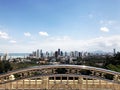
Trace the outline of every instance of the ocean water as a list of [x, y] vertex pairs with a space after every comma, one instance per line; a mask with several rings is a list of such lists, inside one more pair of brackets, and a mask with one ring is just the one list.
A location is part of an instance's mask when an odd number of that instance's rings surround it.
[[[23, 58], [29, 56], [30, 53], [7, 53], [9, 59], [10, 57], [13, 58], [20, 58], [18, 57]], [[0, 53], [0, 56], [4, 56], [6, 54], [4, 53]]]

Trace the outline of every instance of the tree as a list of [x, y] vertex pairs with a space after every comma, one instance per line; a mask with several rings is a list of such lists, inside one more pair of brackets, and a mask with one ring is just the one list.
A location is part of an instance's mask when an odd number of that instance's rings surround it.
[[3, 73], [4, 69], [4, 66], [1, 60], [0, 63], [0, 73]]
[[4, 72], [8, 72], [8, 71], [12, 70], [12, 67], [10, 63], [8, 62], [10, 61], [6, 61], [2, 62], [4, 63]]
[[12, 70], [12, 67], [10, 63], [8, 62], [10, 61], [0, 61], [0, 73], [8, 72], [8, 71]]

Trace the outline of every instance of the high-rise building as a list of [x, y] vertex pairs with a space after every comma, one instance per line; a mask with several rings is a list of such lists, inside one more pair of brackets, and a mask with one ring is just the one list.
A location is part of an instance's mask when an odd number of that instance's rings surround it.
[[58, 51], [55, 51], [55, 56], [57, 59], [58, 55]]
[[113, 49], [113, 55], [117, 54], [116, 53], [116, 49]]
[[63, 56], [63, 52], [61, 51], [60, 55]]
[[82, 57], [82, 52], [79, 52], [79, 57]]
[[40, 53], [40, 57], [43, 58], [43, 53], [41, 48]]
[[49, 55], [51, 57], [55, 55], [52, 51], [51, 51]]
[[45, 56], [48, 57], [49, 57], [49, 52], [47, 51]]
[[72, 57], [74, 57], [74, 52], [72, 50], [70, 53], [71, 58]]
[[65, 52], [65, 56], [67, 56], [67, 52]]
[[8, 60], [8, 55], [9, 57], [8, 53], [5, 53], [3, 56], [2, 60]]
[[60, 49], [58, 49], [58, 55], [62, 54], [61, 53]]
[[32, 53], [33, 57], [34, 57], [38, 56], [36, 55], [36, 51], [33, 51]]
[[74, 54], [75, 57], [79, 57], [79, 52], [77, 51], [75, 51]]
[[39, 58], [40, 57], [40, 53], [38, 48], [37, 50], [36, 57]]

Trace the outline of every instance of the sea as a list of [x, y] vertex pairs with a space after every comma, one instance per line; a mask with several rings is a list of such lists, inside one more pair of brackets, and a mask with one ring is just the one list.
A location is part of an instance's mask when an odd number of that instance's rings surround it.
[[[29, 56], [30, 53], [7, 53], [8, 59], [9, 58], [24, 58], [28, 56]], [[4, 56], [6, 53], [0, 53], [0, 56]]]

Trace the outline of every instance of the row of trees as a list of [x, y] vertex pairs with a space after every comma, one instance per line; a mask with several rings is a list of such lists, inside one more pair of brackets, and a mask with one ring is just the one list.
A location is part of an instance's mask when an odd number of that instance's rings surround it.
[[107, 56], [106, 59], [104, 66], [104, 68], [109, 69], [115, 71], [120, 72], [120, 52], [118, 52], [118, 53], [113, 56], [114, 57]]
[[120, 72], [120, 52], [117, 53], [113, 56], [108, 55], [104, 56], [93, 56], [95, 55], [83, 58], [77, 58], [77, 64], [80, 65], [84, 65], [82, 64], [89, 66], [98, 67], [107, 69], [115, 71]]

